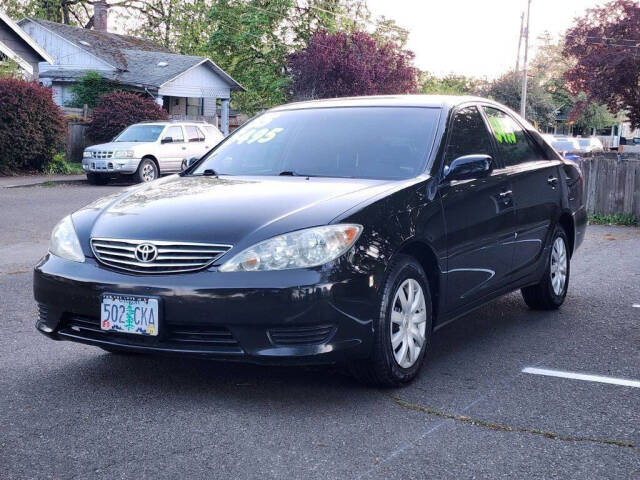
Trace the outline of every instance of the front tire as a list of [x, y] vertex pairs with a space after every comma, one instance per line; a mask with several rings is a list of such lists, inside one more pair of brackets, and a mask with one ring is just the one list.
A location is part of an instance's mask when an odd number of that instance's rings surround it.
[[143, 158], [140, 163], [136, 172], [135, 176], [136, 180], [140, 183], [144, 183], [152, 181], [159, 177], [159, 172], [158, 168], [156, 164], [152, 159], [148, 158]]
[[547, 261], [547, 266], [542, 279], [538, 284], [532, 286], [526, 287], [521, 290], [525, 302], [531, 309], [538, 310], [554, 310], [559, 308], [565, 300], [568, 288], [570, 272], [570, 262], [567, 237], [565, 231], [558, 225], [554, 232], [551, 243], [551, 247]]
[[398, 255], [390, 266], [381, 297], [380, 313], [375, 326], [373, 349], [369, 358], [349, 363], [349, 369], [356, 379], [366, 384], [383, 387], [397, 387], [410, 382], [416, 377], [424, 361], [425, 354], [428, 348], [432, 330], [432, 304], [428, 280], [421, 266], [413, 257]]

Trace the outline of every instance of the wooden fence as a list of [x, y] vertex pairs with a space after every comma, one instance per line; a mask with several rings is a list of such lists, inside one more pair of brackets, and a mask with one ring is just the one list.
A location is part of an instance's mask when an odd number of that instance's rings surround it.
[[591, 214], [596, 213], [606, 215], [621, 213], [633, 214], [636, 218], [640, 219], [640, 154], [623, 154], [618, 157], [616, 154], [605, 154], [584, 159], [583, 168], [587, 212]]
[[69, 122], [68, 125], [67, 137], [66, 154], [67, 161], [76, 162], [81, 162], [82, 160], [84, 149], [91, 144], [91, 143], [86, 133], [88, 126], [86, 123]]

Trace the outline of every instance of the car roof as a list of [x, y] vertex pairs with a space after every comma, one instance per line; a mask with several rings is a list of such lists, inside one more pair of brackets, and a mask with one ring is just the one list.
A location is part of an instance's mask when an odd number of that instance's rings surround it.
[[179, 125], [200, 126], [211, 126], [216, 127], [213, 124], [202, 121], [175, 120], [169, 120], [167, 121], [143, 121], [131, 125], [158, 125], [162, 126], [173, 125]]
[[473, 96], [433, 95], [427, 95], [418, 94], [414, 95], [392, 95], [370, 96], [350, 97], [304, 101], [291, 103], [276, 107], [269, 111], [281, 111], [303, 109], [315, 108], [380, 106], [385, 107], [395, 106], [400, 107], [419, 107], [442, 108], [449, 109], [464, 103], [479, 102], [500, 105], [496, 102], [481, 97]]

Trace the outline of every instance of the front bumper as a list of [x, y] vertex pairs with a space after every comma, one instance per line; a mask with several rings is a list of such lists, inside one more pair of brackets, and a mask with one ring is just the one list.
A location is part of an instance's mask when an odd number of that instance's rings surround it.
[[111, 158], [105, 159], [83, 158], [82, 167], [85, 173], [131, 174], [137, 171], [141, 158]]
[[[99, 346], [154, 353], [178, 354], [265, 363], [290, 364], [307, 364], [328, 363], [367, 356], [370, 350], [377, 305], [377, 294], [369, 277], [343, 268], [296, 270], [273, 272], [222, 273], [208, 270], [192, 273], [164, 275], [130, 275], [107, 269], [89, 257], [82, 263], [70, 262], [48, 254], [34, 269], [34, 294], [41, 313], [36, 325], [39, 331], [55, 340], [69, 340]], [[158, 337], [149, 337], [100, 330], [100, 307], [102, 293], [154, 296], [159, 299], [160, 316]]]

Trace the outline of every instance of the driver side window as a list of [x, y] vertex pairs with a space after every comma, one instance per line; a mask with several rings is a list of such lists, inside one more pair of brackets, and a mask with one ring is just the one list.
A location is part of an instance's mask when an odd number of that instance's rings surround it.
[[482, 154], [493, 155], [489, 134], [477, 107], [471, 106], [462, 109], [456, 112], [452, 124], [447, 147], [445, 151], [444, 160], [445, 167], [450, 165], [453, 160], [461, 156], [475, 154]]

